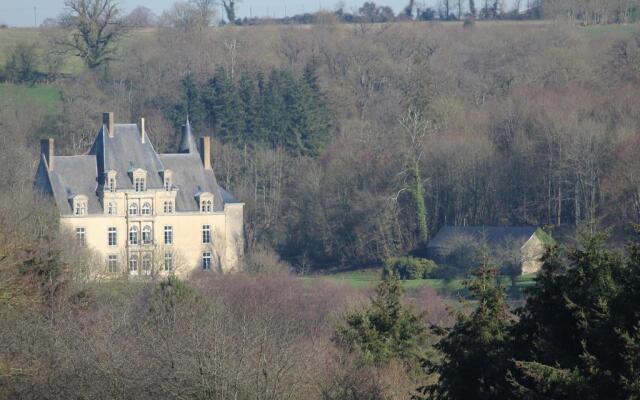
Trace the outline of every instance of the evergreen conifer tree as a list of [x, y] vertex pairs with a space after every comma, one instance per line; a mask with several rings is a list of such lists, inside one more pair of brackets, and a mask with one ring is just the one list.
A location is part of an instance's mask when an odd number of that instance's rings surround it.
[[637, 243], [629, 246], [626, 257], [605, 247], [606, 235], [596, 234], [584, 239], [580, 248], [566, 250], [555, 248], [548, 254], [535, 286], [531, 289], [525, 306], [517, 312], [520, 319], [514, 332], [516, 336], [514, 382], [518, 396], [561, 399], [623, 399], [640, 398], [640, 298], [638, 294], [640, 266], [640, 248]]
[[345, 323], [338, 327], [334, 336], [334, 340], [339, 346], [348, 351], [359, 353], [365, 361], [375, 364], [383, 364], [394, 358], [403, 362], [409, 371], [419, 371], [421, 363], [430, 352], [429, 343], [429, 335], [423, 319], [402, 305], [402, 290], [398, 277], [393, 273], [385, 273], [382, 280], [376, 290], [376, 296], [372, 298], [369, 308], [347, 315]]
[[440, 364], [428, 364], [428, 369], [439, 375], [438, 383], [418, 389], [428, 398], [460, 400], [473, 399], [508, 399], [510, 386], [506, 379], [509, 364], [510, 330], [512, 320], [507, 306], [505, 290], [496, 280], [496, 270], [483, 265], [474, 273], [474, 277], [467, 284], [469, 291], [478, 304], [475, 310], [469, 315], [459, 311], [457, 321], [436, 346], [444, 358]]

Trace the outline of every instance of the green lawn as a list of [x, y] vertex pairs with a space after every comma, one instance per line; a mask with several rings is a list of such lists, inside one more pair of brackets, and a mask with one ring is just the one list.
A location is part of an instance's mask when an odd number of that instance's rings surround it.
[[[380, 280], [381, 272], [381, 268], [368, 268], [364, 269], [343, 272], [331, 273], [319, 276], [338, 283], [348, 285], [354, 288], [374, 288]], [[423, 287], [431, 287], [447, 294], [456, 294], [464, 292], [464, 279], [454, 279], [449, 281], [442, 279], [417, 279], [415, 280], [406, 280], [402, 281], [402, 286], [406, 289], [415, 289]], [[534, 283], [535, 274], [529, 274], [517, 278], [515, 286], [519, 289], [533, 285]], [[507, 277], [502, 277], [505, 286], [510, 286], [510, 279]], [[304, 279], [314, 279], [314, 277], [307, 277]]]
[[0, 99], [9, 99], [14, 102], [20, 102], [31, 101], [36, 104], [46, 107], [52, 110], [54, 109], [60, 100], [60, 93], [58, 89], [51, 85], [40, 84], [32, 86], [24, 85], [16, 85], [8, 83], [2, 83], [0, 86]]

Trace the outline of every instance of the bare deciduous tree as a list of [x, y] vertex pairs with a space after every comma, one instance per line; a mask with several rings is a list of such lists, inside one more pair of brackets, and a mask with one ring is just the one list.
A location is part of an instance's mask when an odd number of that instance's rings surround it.
[[89, 68], [93, 69], [113, 60], [116, 50], [115, 43], [125, 32], [125, 28], [116, 0], [68, 0], [64, 3], [68, 10], [67, 18], [74, 31], [70, 39], [65, 41], [65, 45], [73, 50], [77, 56], [81, 57]]

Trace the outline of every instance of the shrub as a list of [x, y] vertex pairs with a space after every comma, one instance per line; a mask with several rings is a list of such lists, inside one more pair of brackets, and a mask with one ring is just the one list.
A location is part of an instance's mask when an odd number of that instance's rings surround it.
[[432, 260], [422, 258], [406, 257], [397, 257], [389, 259], [385, 262], [385, 268], [389, 271], [394, 272], [401, 280], [414, 279], [425, 279], [431, 276], [431, 275], [439, 266]]

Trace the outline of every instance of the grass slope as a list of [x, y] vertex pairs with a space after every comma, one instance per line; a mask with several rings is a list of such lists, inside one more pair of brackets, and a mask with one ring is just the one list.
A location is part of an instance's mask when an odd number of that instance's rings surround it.
[[31, 102], [45, 107], [52, 111], [60, 101], [60, 90], [54, 86], [41, 84], [32, 86], [20, 85], [16, 85], [8, 83], [2, 83], [0, 86], [0, 98], [5, 99], [10, 99], [14, 102]]

